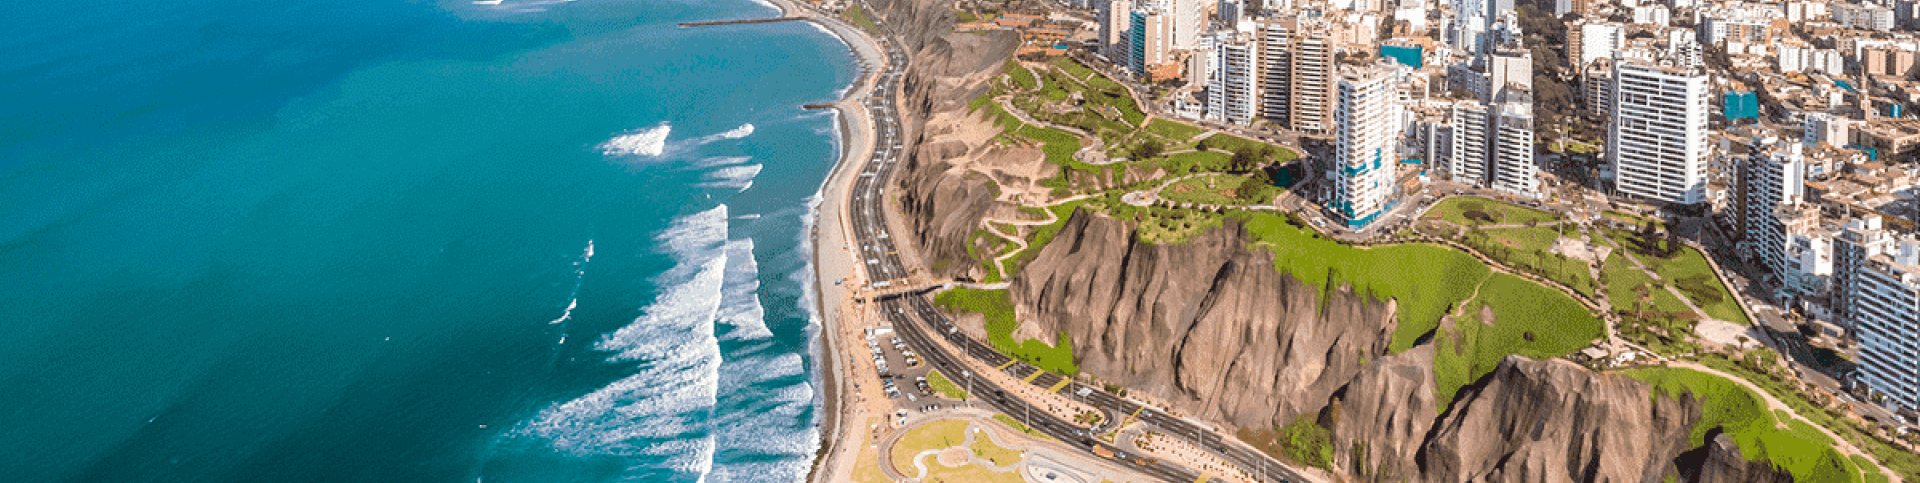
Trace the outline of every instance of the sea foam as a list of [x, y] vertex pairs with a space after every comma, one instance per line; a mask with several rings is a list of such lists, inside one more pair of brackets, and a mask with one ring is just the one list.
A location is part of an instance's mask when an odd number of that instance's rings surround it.
[[657, 157], [665, 153], [668, 136], [671, 131], [671, 126], [664, 122], [655, 127], [636, 130], [621, 134], [599, 146], [602, 153], [608, 155], [635, 155], [653, 157]]
[[731, 130], [722, 133], [717, 136], [723, 139], [738, 139], [746, 137], [754, 133], [755, 129], [754, 125], [748, 123]]
[[765, 312], [758, 294], [760, 286], [758, 265], [753, 255], [754, 244], [751, 238], [728, 242], [726, 249], [727, 266], [718, 319], [732, 328], [726, 335], [728, 340], [753, 339], [763, 339], [773, 336], [765, 321]]
[[762, 170], [763, 166], [759, 164], [748, 164], [723, 167], [710, 172], [705, 175], [705, 181], [697, 186], [713, 188], [732, 188], [743, 192], [751, 186], [755, 178]]
[[675, 266], [653, 280], [664, 289], [635, 321], [597, 340], [594, 349], [609, 353], [608, 362], [638, 362], [637, 372], [583, 396], [545, 409], [515, 429], [513, 437], [541, 440], [560, 453], [581, 457], [608, 456], [648, 456], [664, 458], [663, 466], [675, 471], [704, 476], [711, 471], [714, 453], [711, 413], [716, 403], [721, 355], [713, 330], [727, 263], [725, 243], [727, 210], [724, 205], [678, 219], [657, 238], [663, 250], [675, 260]]

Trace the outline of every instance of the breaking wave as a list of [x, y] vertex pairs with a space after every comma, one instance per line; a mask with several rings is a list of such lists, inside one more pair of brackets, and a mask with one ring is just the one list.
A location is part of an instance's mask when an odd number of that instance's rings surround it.
[[723, 167], [710, 172], [705, 175], [705, 182], [698, 185], [699, 187], [716, 188], [731, 188], [743, 191], [751, 187], [755, 177], [762, 171], [763, 166], [759, 164], [749, 164], [745, 165], [736, 165]]
[[754, 244], [751, 239], [728, 241], [726, 248], [727, 265], [718, 319], [732, 328], [726, 335], [728, 340], [753, 339], [762, 339], [773, 336], [765, 321], [765, 312], [758, 294], [760, 286], [758, 265], [753, 255]]
[[724, 132], [674, 142], [669, 139], [673, 128], [668, 122], [661, 122], [658, 126], [633, 130], [621, 133], [597, 146], [601, 153], [608, 156], [653, 158], [672, 157], [687, 153], [699, 147], [719, 141], [741, 139], [751, 135], [755, 132], [755, 127], [749, 123]]
[[731, 130], [722, 133], [716, 136], [723, 139], [738, 139], [746, 137], [754, 133], [756, 129], [752, 124], [748, 123]]
[[665, 153], [668, 135], [671, 131], [671, 126], [664, 122], [655, 127], [636, 130], [621, 134], [599, 146], [603, 154], [614, 156], [631, 155], [658, 157]]
[[637, 372], [572, 401], [548, 407], [515, 429], [511, 437], [541, 440], [558, 453], [578, 457], [613, 456], [661, 458], [664, 469], [700, 476], [711, 472], [714, 451], [711, 416], [716, 402], [721, 354], [713, 329], [727, 262], [725, 249], [727, 208], [723, 205], [678, 219], [657, 238], [663, 250], [675, 260], [675, 266], [654, 279], [663, 290], [635, 321], [599, 339], [593, 348], [610, 353], [609, 362], [637, 362]]

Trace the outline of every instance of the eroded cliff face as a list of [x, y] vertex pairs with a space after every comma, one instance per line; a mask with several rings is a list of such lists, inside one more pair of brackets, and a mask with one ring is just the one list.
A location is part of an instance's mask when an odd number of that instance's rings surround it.
[[1687, 434], [1699, 417], [1698, 405], [1689, 400], [1650, 397], [1651, 385], [1626, 376], [1598, 374], [1563, 360], [1539, 361], [1509, 355], [1479, 385], [1466, 389], [1424, 444], [1418, 457], [1428, 482], [1606, 482], [1635, 482], [1658, 481], [1672, 469], [1672, 458], [1688, 448]]
[[1332, 430], [1336, 470], [1358, 481], [1479, 482], [1658, 481], [1673, 469], [1672, 458], [1683, 450], [1699, 409], [1692, 401], [1651, 397], [1650, 386], [1636, 379], [1594, 373], [1571, 363], [1510, 357], [1445, 408], [1436, 399], [1433, 345], [1424, 345], [1390, 356], [1386, 347], [1397, 324], [1392, 303], [1359, 296], [1343, 286], [1322, 292], [1274, 269], [1270, 252], [1255, 246], [1233, 221], [1176, 246], [1138, 243], [1128, 222], [1080, 211], [1012, 282], [1011, 295], [1023, 324], [1039, 324], [1041, 333], [1068, 332], [1083, 371], [1170, 405], [1177, 412], [1252, 430], [1272, 429], [1306, 416]]
[[1269, 428], [1318, 409], [1369, 360], [1384, 356], [1395, 325], [1391, 303], [1365, 299], [1342, 287], [1323, 293], [1275, 270], [1270, 251], [1252, 247], [1237, 224], [1210, 230], [1181, 245], [1155, 245], [1137, 242], [1126, 222], [1078, 211], [1013, 282], [1012, 296], [1024, 324], [1039, 324], [1042, 333], [1067, 331], [1083, 368], [1101, 379], [1173, 404], [1185, 413], [1246, 428]]
[[[1169, 405], [1182, 414], [1252, 430], [1272, 429], [1301, 417], [1313, 418], [1332, 430], [1336, 471], [1351, 481], [1404, 482], [1660, 481], [1671, 472], [1696, 482], [1787, 481], [1763, 464], [1745, 462], [1731, 443], [1719, 440], [1692, 453], [1702, 463], [1676, 471], [1674, 457], [1687, 447], [1687, 431], [1699, 415], [1693, 401], [1653, 397], [1639, 380], [1593, 373], [1567, 363], [1511, 357], [1447, 406], [1436, 400], [1432, 345], [1388, 355], [1387, 344], [1397, 326], [1393, 301], [1373, 300], [1340, 286], [1322, 290], [1274, 270], [1270, 252], [1255, 246], [1233, 221], [1174, 246], [1138, 243], [1132, 223], [1082, 211], [1071, 216], [1055, 238], [1013, 279], [1010, 292], [1026, 334], [1068, 333], [1084, 371]], [[994, 147], [965, 132], [992, 128], [991, 123], [965, 114], [965, 104], [982, 93], [1018, 43], [1013, 34], [952, 34], [950, 4], [932, 0], [872, 0], [877, 15], [906, 32], [900, 40], [915, 56], [905, 77], [902, 110], [910, 152], [893, 181], [909, 239], [939, 277], [975, 278], [981, 261], [969, 255], [966, 245], [985, 217], [1018, 217], [1011, 204], [999, 201], [995, 182], [977, 165]]]
[[966, 244], [971, 234], [981, 227], [981, 220], [996, 209], [1012, 210], [993, 201], [998, 194], [991, 180], [961, 167], [967, 158], [979, 156], [986, 148], [983, 143], [944, 139], [959, 130], [993, 129], [990, 124], [963, 115], [967, 103], [988, 90], [988, 81], [1018, 47], [1018, 35], [1010, 31], [952, 33], [954, 15], [948, 2], [924, 0], [873, 0], [874, 13], [895, 28], [903, 48], [911, 52], [912, 61], [902, 80], [900, 112], [908, 150], [901, 169], [893, 181], [899, 190], [892, 192], [904, 213], [909, 233], [938, 278], [973, 278], [979, 264], [968, 256]]

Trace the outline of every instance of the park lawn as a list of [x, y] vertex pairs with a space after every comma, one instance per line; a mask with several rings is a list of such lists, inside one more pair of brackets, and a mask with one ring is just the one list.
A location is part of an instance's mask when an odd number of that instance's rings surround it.
[[[1248, 180], [1249, 176], [1226, 174], [1214, 174], [1193, 177], [1179, 181], [1161, 190], [1161, 196], [1176, 203], [1197, 203], [1217, 205], [1234, 205], [1263, 204], [1273, 198], [1269, 196], [1249, 200], [1237, 198], [1237, 189]], [[1277, 194], [1277, 186], [1271, 194]], [[1270, 194], [1267, 190], [1261, 194]]]
[[990, 418], [1007, 426], [1013, 430], [1029, 436], [1047, 440], [1053, 440], [1050, 436], [1032, 429], [1018, 420], [1006, 414], [995, 414]]
[[1063, 70], [1069, 75], [1083, 82], [1087, 81], [1089, 77], [1095, 75], [1094, 70], [1069, 57], [1062, 56], [1052, 59], [1049, 63], [1055, 67]]
[[1236, 211], [1229, 215], [1241, 219], [1257, 244], [1273, 251], [1275, 268], [1325, 293], [1340, 283], [1350, 283], [1356, 292], [1381, 300], [1397, 300], [1398, 322], [1390, 347], [1390, 352], [1397, 353], [1411, 348], [1418, 339], [1438, 326], [1439, 319], [1454, 304], [1466, 299], [1491, 272], [1490, 268], [1468, 253], [1439, 246], [1423, 244], [1405, 244], [1363, 250], [1343, 245], [1306, 228], [1292, 224], [1280, 215], [1269, 212]]
[[1231, 153], [1216, 150], [1212, 151], [1192, 151], [1165, 155], [1156, 162], [1170, 173], [1185, 173], [1218, 172], [1225, 171], [1231, 161]]
[[1690, 314], [1691, 310], [1668, 290], [1656, 286], [1654, 280], [1643, 271], [1633, 266], [1626, 255], [1617, 250], [1608, 256], [1602, 266], [1602, 273], [1607, 281], [1607, 293], [1614, 310], [1638, 310], [1641, 297], [1638, 288], [1645, 287], [1650, 295], [1647, 305], [1649, 310], [1671, 314]]
[[1034, 339], [1016, 340], [1011, 336], [1020, 323], [1015, 317], [1013, 304], [1006, 289], [985, 290], [961, 287], [948, 290], [935, 297], [935, 304], [953, 311], [980, 313], [985, 316], [985, 327], [988, 334], [988, 341], [996, 350], [1046, 371], [1069, 376], [1077, 374], [1078, 369], [1074, 359], [1070, 337], [1063, 331], [1053, 343]]
[[1706, 444], [1705, 435], [1713, 429], [1719, 428], [1733, 439], [1742, 451], [1742, 458], [1751, 461], [1765, 461], [1792, 474], [1795, 481], [1846, 482], [1863, 481], [1858, 466], [1832, 448], [1833, 441], [1807, 424], [1794, 419], [1784, 429], [1759, 395], [1733, 381], [1709, 374], [1683, 368], [1642, 368], [1622, 371], [1626, 375], [1654, 385], [1656, 396], [1678, 398], [1687, 393], [1702, 405], [1702, 415], [1690, 433], [1690, 443], [1696, 447]]
[[[1090, 104], [1115, 107], [1121, 114], [1124, 120], [1131, 126], [1141, 126], [1146, 117], [1123, 86], [1101, 75], [1095, 75], [1085, 80], [1091, 91], [1087, 98]], [[1098, 92], [1098, 96], [1090, 95], [1094, 92]]]
[[985, 459], [1000, 467], [1008, 467], [1019, 461], [1024, 457], [1022, 452], [1002, 447], [992, 442], [984, 431], [976, 431], [974, 435], [974, 441], [970, 447], [974, 455], [980, 458]]
[[941, 420], [927, 423], [907, 431], [890, 449], [890, 455], [896, 470], [903, 474], [912, 475], [919, 473], [912, 466], [912, 458], [924, 451], [942, 449], [961, 444], [965, 439], [965, 428], [969, 422], [962, 420]]
[[1145, 128], [1147, 132], [1163, 138], [1172, 144], [1181, 144], [1189, 142], [1193, 138], [1205, 132], [1205, 129], [1192, 125], [1161, 118], [1156, 118], [1148, 123]]
[[[1515, 354], [1535, 359], [1546, 359], [1560, 357], [1588, 346], [1604, 334], [1604, 325], [1596, 316], [1575, 300], [1558, 291], [1509, 274], [1496, 273], [1491, 275], [1479, 289], [1478, 296], [1466, 304], [1461, 316], [1453, 321], [1453, 327], [1436, 334], [1434, 367], [1440, 406], [1444, 410], [1460, 389], [1494, 370], [1504, 357]], [[1489, 326], [1481, 322], [1480, 314], [1483, 307], [1490, 307], [1494, 317], [1493, 325]]]
[[1483, 229], [1469, 232], [1467, 244], [1506, 265], [1537, 274], [1565, 285], [1589, 297], [1595, 296], [1596, 284], [1587, 263], [1551, 252], [1551, 247], [1561, 236], [1556, 227], [1519, 227], [1515, 228]]
[[930, 371], [927, 376], [927, 382], [932, 389], [948, 399], [961, 400], [966, 400], [969, 395], [960, 385], [949, 379], [937, 371]]
[[1135, 239], [1139, 242], [1149, 244], [1175, 244], [1182, 243], [1207, 230], [1222, 225], [1224, 217], [1216, 213], [1203, 210], [1181, 209], [1156, 206], [1137, 207], [1115, 201], [1103, 205], [1106, 215], [1117, 219], [1135, 222]]
[[1045, 152], [1047, 161], [1060, 166], [1071, 166], [1075, 164], [1073, 153], [1079, 150], [1081, 146], [1078, 136], [1066, 131], [1034, 125], [1024, 125], [1017, 131], [1015, 135], [1042, 143], [1041, 150]]
[[1036, 89], [1039, 85], [1038, 80], [1033, 72], [1024, 67], [1016, 59], [1009, 59], [1006, 66], [1006, 70], [1011, 80], [1013, 86], [1018, 88], [1022, 91]]
[[1643, 259], [1659, 276], [1669, 282], [1691, 301], [1705, 311], [1707, 316], [1741, 325], [1750, 325], [1750, 321], [1741, 309], [1738, 300], [1721, 281], [1701, 252], [1691, 247], [1685, 247], [1673, 257], [1664, 259], [1649, 257]]
[[1249, 149], [1257, 153], [1259, 150], [1270, 147], [1274, 150], [1274, 158], [1270, 160], [1273, 164], [1284, 164], [1299, 158], [1298, 154], [1287, 148], [1255, 140], [1223, 133], [1217, 133], [1204, 139], [1210, 150], [1228, 152], [1230, 153], [1240, 149]]
[[[1558, 221], [1558, 217], [1548, 212], [1526, 208], [1499, 201], [1476, 197], [1450, 197], [1430, 209], [1426, 217], [1442, 219], [1456, 225], [1469, 227], [1484, 225], [1517, 225], [1531, 222], [1542, 223]], [[1470, 218], [1469, 213], [1483, 214], [1489, 219], [1480, 219], [1477, 214]]]
[[879, 28], [864, 11], [858, 5], [850, 6], [843, 11], [843, 16], [870, 32], [877, 34], [881, 33]]

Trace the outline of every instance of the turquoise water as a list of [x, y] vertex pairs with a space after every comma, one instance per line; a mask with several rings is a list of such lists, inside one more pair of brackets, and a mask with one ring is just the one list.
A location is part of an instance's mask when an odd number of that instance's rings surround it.
[[798, 107], [835, 98], [853, 78], [850, 54], [840, 42], [804, 22], [679, 30], [674, 22], [773, 15], [773, 8], [743, 0], [592, 0], [475, 5], [465, 2], [339, 0], [119, 2], [83, 1], [12, 5], [0, 33], [0, 185], [0, 345], [0, 471], [6, 481], [780, 481], [803, 477], [817, 444], [804, 233], [814, 196], [835, 154], [832, 115]]

